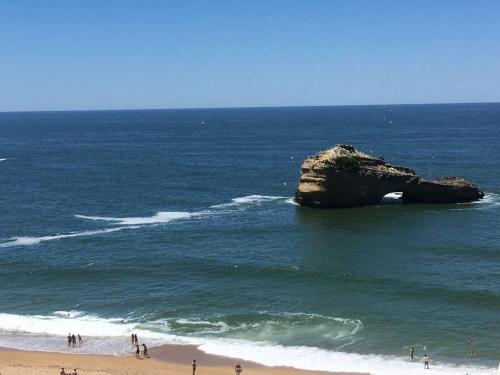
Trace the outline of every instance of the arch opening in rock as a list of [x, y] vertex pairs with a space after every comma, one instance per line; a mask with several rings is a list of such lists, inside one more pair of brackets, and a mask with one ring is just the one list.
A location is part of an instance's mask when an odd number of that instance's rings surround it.
[[459, 203], [472, 202], [483, 198], [484, 194], [478, 187], [463, 178], [453, 177], [444, 177], [437, 179], [426, 179], [417, 175], [412, 169], [387, 163], [384, 158], [376, 158], [357, 150], [351, 145], [338, 145], [332, 148], [309, 157], [303, 162], [298, 186], [295, 195], [295, 202], [304, 206], [328, 208], [354, 207], [380, 204], [399, 195], [398, 199], [403, 203], [422, 203], [426, 204], [443, 203]]
[[403, 192], [391, 192], [384, 195], [380, 203], [381, 204], [398, 204], [402, 203]]

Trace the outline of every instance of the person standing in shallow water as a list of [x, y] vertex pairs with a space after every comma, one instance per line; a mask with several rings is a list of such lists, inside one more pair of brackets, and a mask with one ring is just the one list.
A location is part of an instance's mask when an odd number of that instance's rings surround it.
[[77, 335], [78, 339], [78, 344], [81, 345], [83, 341], [80, 335], [80, 334]]
[[72, 346], [74, 349], [76, 345], [76, 338], [74, 334], [71, 336]]
[[410, 352], [411, 361], [412, 360], [414, 360], [415, 351], [414, 347], [411, 347]]
[[135, 344], [135, 336], [132, 332], [131, 337], [131, 343], [133, 347]]
[[423, 360], [424, 362], [424, 369], [429, 369], [429, 356], [428, 358], [427, 354], [424, 354]]
[[147, 346], [144, 343], [142, 344], [143, 348], [143, 354], [144, 358], [150, 358], [148, 352]]
[[72, 342], [72, 338], [70, 333], [69, 332], [67, 337], [68, 343], [68, 347], [71, 347]]
[[235, 371], [236, 375], [240, 375], [243, 370], [241, 365], [240, 364], [238, 360], [235, 365]]

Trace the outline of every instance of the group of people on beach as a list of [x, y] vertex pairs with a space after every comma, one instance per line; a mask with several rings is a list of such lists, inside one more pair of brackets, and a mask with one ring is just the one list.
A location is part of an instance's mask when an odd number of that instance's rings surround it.
[[142, 358], [141, 355], [141, 351], [140, 347], [138, 343], [139, 342], [137, 334], [132, 333], [131, 336], [131, 342], [133, 347], [135, 347], [135, 357], [138, 359], [147, 358], [149, 359], [150, 357], [148, 353], [148, 349], [146, 345], [147, 344], [141, 343], [142, 349]]
[[70, 372], [66, 372], [64, 368], [61, 368], [60, 375], [78, 375], [77, 371], [75, 368], [72, 373], [70, 370]]
[[75, 348], [77, 341], [78, 338], [78, 345], [80, 346], [83, 342], [82, 337], [78, 333], [76, 337], [74, 334], [68, 333], [67, 339], [68, 345], [68, 347], [72, 347]]

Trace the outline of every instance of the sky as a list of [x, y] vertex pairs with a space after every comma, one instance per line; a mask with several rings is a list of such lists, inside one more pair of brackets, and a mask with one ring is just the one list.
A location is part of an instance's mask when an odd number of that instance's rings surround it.
[[301, 1], [257, 0], [167, 1], [141, 0], [54, 0], [48, 1], [0, 0], [0, 111], [107, 109], [338, 105], [500, 101], [500, 1], [496, 0], [384, 0], [305, 0]]

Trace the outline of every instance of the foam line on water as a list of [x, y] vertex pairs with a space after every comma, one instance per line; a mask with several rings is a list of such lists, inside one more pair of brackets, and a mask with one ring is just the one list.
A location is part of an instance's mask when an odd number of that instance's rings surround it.
[[128, 226], [126, 227], [120, 227], [85, 231], [68, 233], [66, 234], [43, 236], [36, 237], [20, 236], [11, 238], [7, 241], [0, 244], [0, 248], [4, 248], [8, 247], [19, 246], [35, 245], [41, 243], [41, 242], [57, 240], [68, 238], [83, 237], [104, 234], [130, 229], [135, 227]]
[[73, 215], [78, 218], [87, 220], [108, 222], [112, 225], [120, 225], [121, 227], [82, 231], [63, 234], [32, 237], [26, 236], [18, 236], [12, 237], [7, 241], [0, 244], [0, 248], [16, 246], [26, 246], [38, 244], [42, 242], [69, 238], [89, 236], [111, 233], [127, 229], [136, 229], [148, 225], [162, 224], [177, 220], [185, 220], [208, 215], [214, 215], [230, 213], [219, 209], [235, 206], [248, 206], [267, 202], [280, 201], [287, 202], [288, 197], [260, 195], [250, 195], [246, 196], [233, 198], [231, 202], [213, 206], [209, 210], [194, 212], [160, 211], [150, 216], [140, 217], [123, 217], [101, 216], [94, 216], [78, 214]]
[[232, 207], [246, 205], [262, 204], [262, 203], [285, 200], [289, 198], [287, 197], [280, 196], [258, 195], [250, 195], [246, 196], [231, 198], [231, 202], [210, 206], [210, 208], [216, 208], [214, 209], [221, 208]]
[[0, 162], [8, 160], [7, 158], [0, 158]]
[[90, 216], [76, 214], [75, 217], [85, 219], [97, 221], [108, 221], [114, 224], [119, 225], [143, 225], [152, 224], [165, 223], [169, 222], [173, 220], [188, 219], [192, 217], [197, 215], [199, 213], [181, 212], [158, 212], [152, 216], [146, 217], [112, 217]]

